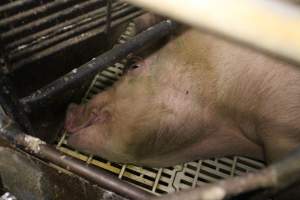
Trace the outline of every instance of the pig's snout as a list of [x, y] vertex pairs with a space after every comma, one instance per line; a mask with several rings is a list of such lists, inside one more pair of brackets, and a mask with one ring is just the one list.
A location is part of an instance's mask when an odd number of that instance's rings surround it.
[[67, 111], [65, 123], [65, 129], [70, 133], [76, 132], [77, 129], [80, 124], [80, 117], [82, 117], [83, 109], [83, 107], [73, 103], [71, 103], [68, 108]]

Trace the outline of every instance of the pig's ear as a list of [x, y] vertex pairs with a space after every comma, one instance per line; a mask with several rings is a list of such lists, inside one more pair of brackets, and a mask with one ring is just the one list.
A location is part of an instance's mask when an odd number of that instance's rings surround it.
[[78, 113], [80, 109], [80, 105], [78, 105], [74, 103], [70, 103], [68, 107], [67, 112], [70, 113], [74, 114]]

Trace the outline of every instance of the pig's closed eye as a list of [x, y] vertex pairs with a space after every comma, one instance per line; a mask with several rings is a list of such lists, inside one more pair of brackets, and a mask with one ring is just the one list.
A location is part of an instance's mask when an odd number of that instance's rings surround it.
[[95, 109], [92, 109], [91, 113], [93, 117], [94, 117], [98, 115], [98, 109], [94, 108]]
[[139, 67], [137, 64], [134, 64], [130, 67], [133, 69], [135, 69]]
[[106, 110], [101, 110], [101, 111], [98, 117], [99, 122], [103, 122], [104, 123], [110, 121], [112, 118], [111, 112], [110, 111], [105, 109]]
[[141, 67], [143, 67], [145, 64], [145, 62], [143, 58], [138, 56], [132, 56], [131, 59], [132, 63], [129, 68], [130, 69], [135, 69]]

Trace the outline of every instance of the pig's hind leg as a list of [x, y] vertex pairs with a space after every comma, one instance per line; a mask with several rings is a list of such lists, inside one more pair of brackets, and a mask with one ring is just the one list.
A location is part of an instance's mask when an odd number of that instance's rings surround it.
[[289, 153], [296, 149], [300, 144], [300, 129], [293, 129], [289, 128], [289, 129], [282, 127], [271, 127], [273, 128], [266, 129], [267, 133], [264, 134], [263, 139], [263, 146], [265, 157], [265, 159], [267, 163], [271, 163], [280, 159], [287, 155]]
[[261, 125], [259, 130], [261, 133], [261, 140], [265, 154], [265, 158], [267, 162], [273, 162], [282, 158], [292, 151], [296, 149], [300, 144], [300, 107], [296, 101], [292, 102], [293, 97], [289, 97], [289, 101], [284, 102], [284, 105], [281, 106], [281, 109], [276, 109], [276, 106], [273, 105], [273, 109], [269, 109], [268, 114], [265, 120]]

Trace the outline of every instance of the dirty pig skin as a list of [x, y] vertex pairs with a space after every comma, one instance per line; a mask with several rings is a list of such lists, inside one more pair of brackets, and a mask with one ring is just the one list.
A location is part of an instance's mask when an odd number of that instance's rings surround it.
[[188, 28], [183, 28], [172, 36], [160, 48], [148, 55], [139, 63], [139, 67], [130, 71], [110, 89], [97, 95], [85, 105], [70, 105], [68, 109], [65, 124], [67, 131], [71, 134], [68, 140], [68, 144], [85, 152], [95, 154], [112, 161], [155, 167], [163, 167], [199, 159], [235, 155], [246, 156], [271, 162], [284, 156], [300, 144], [300, 69], [295, 66], [284, 63], [251, 50], [231, 43], [210, 35]]

